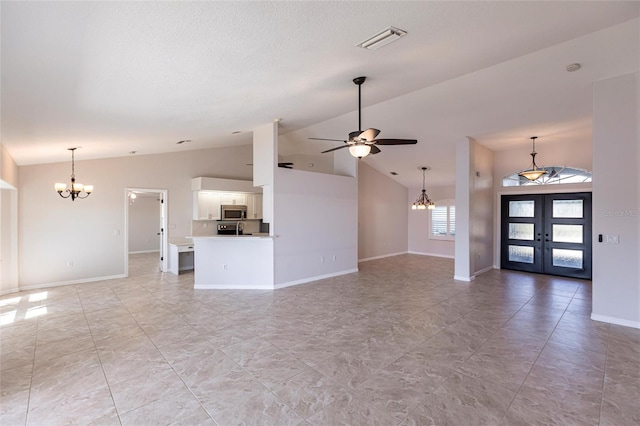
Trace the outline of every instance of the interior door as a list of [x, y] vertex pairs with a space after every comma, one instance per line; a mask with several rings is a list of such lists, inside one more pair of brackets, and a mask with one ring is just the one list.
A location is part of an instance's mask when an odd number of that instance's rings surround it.
[[159, 269], [162, 273], [164, 271], [165, 259], [167, 255], [165, 252], [165, 221], [166, 223], [165, 216], [164, 198], [162, 192], [158, 193], [158, 198], [160, 214], [160, 228], [158, 233], [159, 237], [160, 249], [159, 265]]
[[591, 221], [591, 193], [574, 193], [566, 194], [504, 195], [501, 200], [501, 268], [587, 279], [591, 279], [591, 248], [592, 244]]

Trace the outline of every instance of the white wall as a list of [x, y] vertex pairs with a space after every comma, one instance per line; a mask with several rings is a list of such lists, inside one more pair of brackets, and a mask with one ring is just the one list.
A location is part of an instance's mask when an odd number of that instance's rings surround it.
[[494, 152], [476, 143], [474, 154], [474, 165], [472, 209], [471, 242], [471, 248], [474, 258], [474, 275], [493, 268], [494, 226]]
[[457, 142], [456, 151], [456, 234], [455, 257], [455, 273], [454, 278], [465, 281], [473, 280], [476, 273], [481, 273], [492, 267], [493, 263], [494, 239], [494, 189], [493, 185], [494, 163], [494, 153], [471, 138]]
[[408, 224], [407, 210], [410, 206], [407, 202], [407, 188], [369, 166], [363, 162], [359, 162], [358, 167], [358, 259], [363, 260], [407, 252], [408, 244], [408, 238], [407, 234]]
[[[638, 264], [640, 257], [640, 168], [638, 163], [640, 138], [639, 72], [597, 82], [594, 86], [593, 173], [593, 304], [592, 319], [640, 328], [640, 276]], [[599, 234], [619, 236], [619, 244], [597, 243]]]
[[[406, 201], [408, 212], [408, 248], [409, 252], [413, 253], [429, 255], [441, 257], [453, 258], [455, 254], [455, 242], [429, 238], [430, 220], [430, 210], [411, 210], [410, 206], [418, 197], [421, 191], [422, 187], [416, 187], [408, 189], [408, 197]], [[455, 199], [455, 186], [429, 186], [427, 177], [427, 183], [426, 187], [428, 196], [438, 205], [438, 201], [445, 200]]]
[[4, 181], [7, 184], [15, 188], [19, 187], [18, 186], [18, 168], [15, 162], [4, 146], [0, 143], [0, 180]]
[[60, 181], [67, 182], [70, 178], [71, 166], [70, 162], [19, 167], [19, 209], [20, 289], [90, 280], [123, 275], [125, 268], [125, 254], [124, 235], [125, 205], [124, 188], [168, 189], [168, 238], [182, 237], [190, 234], [192, 207], [191, 179], [200, 176], [250, 180], [252, 176], [252, 168], [245, 165], [252, 162], [252, 145], [175, 153], [83, 161], [81, 150], [76, 153], [76, 175], [79, 182], [94, 185], [94, 192], [89, 198], [75, 201], [60, 198], [53, 188], [54, 183]]
[[[591, 139], [581, 140], [562, 140], [549, 136], [538, 135], [539, 137], [536, 141], [536, 164], [541, 167], [546, 166], [563, 166], [580, 168], [591, 171], [592, 167], [592, 146]], [[522, 145], [516, 148], [497, 151], [494, 152], [495, 159], [494, 176], [497, 188], [502, 185], [502, 178], [515, 172], [528, 168], [531, 164], [531, 142], [526, 145]], [[533, 186], [526, 187], [529, 191]]]
[[358, 209], [357, 178], [277, 168], [275, 172], [274, 197], [274, 239], [275, 288], [357, 271], [358, 230], [357, 225]]
[[158, 195], [138, 195], [134, 202], [130, 203], [128, 212], [129, 216], [128, 228], [129, 236], [129, 253], [151, 252], [160, 250], [160, 236], [158, 235], [161, 225]]
[[19, 291], [18, 262], [18, 168], [13, 159], [2, 145], [0, 145], [0, 295]]

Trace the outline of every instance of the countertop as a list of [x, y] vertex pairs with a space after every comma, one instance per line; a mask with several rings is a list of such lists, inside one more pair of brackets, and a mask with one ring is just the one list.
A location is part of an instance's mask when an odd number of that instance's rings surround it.
[[254, 233], [256, 234], [233, 235], [221, 235], [199, 236], [193, 236], [189, 238], [196, 239], [264, 239], [273, 238], [268, 235], [270, 234], [262, 233]]
[[183, 237], [185, 238], [180, 238], [172, 239], [169, 241], [169, 245], [181, 246], [185, 246], [192, 245], [193, 241], [189, 238], [191, 237]]

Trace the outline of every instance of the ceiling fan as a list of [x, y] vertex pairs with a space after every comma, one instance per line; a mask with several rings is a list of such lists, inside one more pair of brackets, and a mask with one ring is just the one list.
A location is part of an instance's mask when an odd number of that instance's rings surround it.
[[352, 80], [358, 87], [358, 130], [349, 133], [348, 140], [317, 138], [308, 138], [312, 140], [341, 141], [347, 144], [326, 150], [321, 153], [326, 153], [347, 147], [353, 157], [361, 158], [369, 154], [376, 154], [382, 151], [375, 145], [397, 145], [416, 144], [418, 140], [412, 139], [376, 139], [381, 130], [373, 128], [369, 128], [363, 131], [361, 129], [361, 87], [367, 78], [363, 76]]

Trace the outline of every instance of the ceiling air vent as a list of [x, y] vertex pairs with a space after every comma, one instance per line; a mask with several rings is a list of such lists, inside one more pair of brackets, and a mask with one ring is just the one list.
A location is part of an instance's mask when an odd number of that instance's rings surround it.
[[403, 30], [391, 26], [364, 41], [363, 41], [356, 45], [356, 46], [364, 48], [370, 50], [375, 50], [384, 46], [394, 41], [407, 34], [407, 32]]

